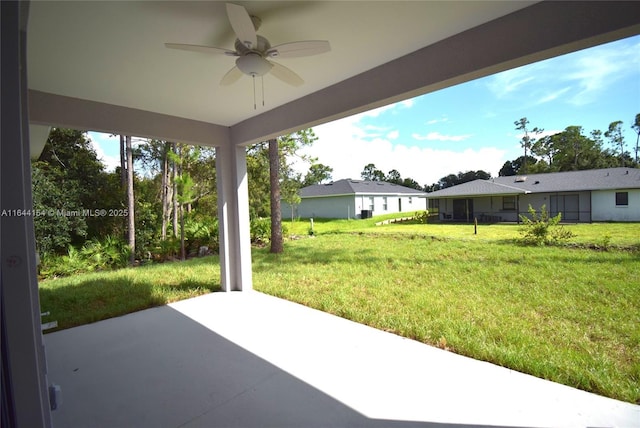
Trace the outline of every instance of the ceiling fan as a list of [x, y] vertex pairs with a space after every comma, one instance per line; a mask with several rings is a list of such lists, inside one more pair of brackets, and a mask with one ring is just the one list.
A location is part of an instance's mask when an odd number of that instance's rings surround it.
[[170, 43], [164, 45], [168, 48], [237, 57], [235, 66], [224, 75], [219, 84], [225, 86], [234, 83], [244, 74], [254, 78], [263, 76], [268, 73], [282, 81], [293, 86], [300, 86], [305, 82], [297, 73], [282, 65], [270, 60], [276, 58], [289, 58], [315, 55], [330, 51], [330, 45], [328, 41], [322, 40], [298, 41], [272, 46], [266, 38], [255, 33], [262, 23], [258, 17], [251, 16], [243, 6], [227, 3], [226, 8], [228, 18], [236, 37], [234, 50], [215, 47], [186, 44]]

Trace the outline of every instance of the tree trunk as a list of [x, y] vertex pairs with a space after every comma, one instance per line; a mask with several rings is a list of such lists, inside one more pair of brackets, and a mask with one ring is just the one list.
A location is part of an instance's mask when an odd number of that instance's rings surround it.
[[126, 159], [125, 140], [125, 136], [120, 134], [120, 161], [121, 171], [120, 169], [121, 186], [123, 190], [127, 188], [127, 172], [126, 174], [127, 168]]
[[[178, 236], [178, 202], [177, 181], [178, 173], [176, 161], [172, 161], [172, 166], [173, 196], [172, 200], [173, 202], [173, 234], [176, 239]], [[174, 154], [177, 154], [177, 143], [173, 142], [172, 147]]]
[[281, 213], [280, 196], [279, 173], [279, 156], [278, 143], [277, 139], [269, 139], [269, 156], [270, 178], [270, 194], [271, 216], [271, 253], [283, 253], [283, 248], [282, 224]]
[[168, 152], [169, 150], [169, 143], [165, 143], [162, 162], [162, 181], [161, 185], [162, 187], [161, 193], [162, 215], [162, 224], [161, 239], [166, 241], [166, 233], [170, 216], [170, 204], [172, 192], [171, 193], [170, 178], [170, 169]]
[[181, 260], [184, 261], [186, 260], [185, 239], [184, 228], [184, 206], [182, 203], [180, 206], [180, 238], [181, 256]]
[[[184, 201], [185, 195], [184, 182], [181, 187], [180, 198], [178, 202], [178, 195], [176, 192], [176, 200], [179, 204], [180, 237], [180, 243], [181, 259], [183, 262], [186, 258], [185, 244], [184, 221], [184, 211], [185, 205]], [[177, 164], [178, 175], [182, 180], [183, 168], [182, 170], [183, 160], [183, 146], [181, 145], [177, 147], [178, 152], [177, 152], [179, 160]]]
[[128, 213], [128, 242], [131, 253], [130, 256], [130, 264], [133, 265], [135, 261], [135, 214], [134, 210], [135, 204], [134, 198], [133, 175], [133, 160], [131, 136], [126, 136], [126, 150], [127, 172], [127, 191]]

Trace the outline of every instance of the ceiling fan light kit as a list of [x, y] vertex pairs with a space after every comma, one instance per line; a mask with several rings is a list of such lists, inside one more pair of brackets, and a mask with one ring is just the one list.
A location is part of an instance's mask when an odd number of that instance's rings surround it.
[[270, 71], [274, 64], [272, 64], [257, 53], [250, 53], [236, 59], [236, 67], [245, 74], [254, 77], [258, 76], [262, 76], [266, 74]]
[[235, 66], [222, 77], [220, 84], [224, 86], [234, 83], [244, 74], [253, 78], [260, 77], [270, 73], [278, 79], [292, 86], [299, 86], [305, 82], [298, 74], [281, 64], [270, 61], [271, 58], [285, 58], [309, 56], [320, 54], [330, 51], [330, 45], [328, 41], [318, 40], [291, 42], [272, 47], [267, 39], [257, 34], [256, 31], [261, 24], [260, 18], [250, 15], [243, 6], [227, 3], [226, 7], [228, 19], [237, 38], [234, 45], [235, 50], [214, 47], [173, 43], [164, 43], [169, 48], [237, 57]]

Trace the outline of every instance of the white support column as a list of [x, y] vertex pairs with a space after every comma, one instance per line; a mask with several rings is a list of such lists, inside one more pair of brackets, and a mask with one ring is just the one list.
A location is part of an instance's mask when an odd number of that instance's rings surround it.
[[33, 217], [29, 214], [32, 208], [31, 181], [26, 71], [26, 27], [29, 2], [0, 2], [0, 16], [2, 61], [0, 71], [1, 112], [0, 131], [0, 210], [2, 214], [0, 221], [0, 277], [2, 336], [2, 423], [11, 426], [38, 427], [50, 427], [51, 423], [43, 341], [40, 325], [40, 312], [37, 279]]
[[216, 147], [216, 165], [218, 200], [218, 211], [220, 251], [221, 285], [222, 291], [248, 291], [252, 289], [249, 207], [248, 200], [248, 181], [246, 159], [246, 148], [236, 146], [231, 143]]

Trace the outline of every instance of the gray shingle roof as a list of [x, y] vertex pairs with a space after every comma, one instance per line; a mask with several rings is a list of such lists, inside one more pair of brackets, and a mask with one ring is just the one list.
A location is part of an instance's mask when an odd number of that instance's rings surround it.
[[301, 198], [323, 197], [343, 195], [368, 194], [393, 195], [422, 196], [427, 196], [425, 192], [403, 186], [385, 182], [344, 179], [330, 183], [308, 186], [301, 189], [299, 193]]
[[524, 176], [497, 177], [489, 180], [476, 180], [427, 194], [429, 198], [492, 195], [511, 195], [527, 193], [542, 193], [576, 191], [627, 189], [640, 188], [640, 169], [620, 167], [616, 168], [537, 174], [531, 174]]

